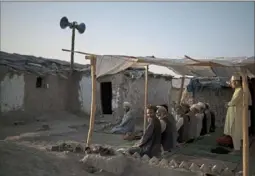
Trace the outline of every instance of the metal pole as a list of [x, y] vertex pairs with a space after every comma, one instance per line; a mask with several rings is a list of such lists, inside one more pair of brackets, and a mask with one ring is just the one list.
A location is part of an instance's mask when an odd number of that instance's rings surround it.
[[73, 71], [74, 57], [74, 50], [75, 36], [75, 23], [73, 23], [72, 26], [72, 39], [71, 43], [72, 41], [71, 46], [71, 62], [70, 60], [71, 74]]

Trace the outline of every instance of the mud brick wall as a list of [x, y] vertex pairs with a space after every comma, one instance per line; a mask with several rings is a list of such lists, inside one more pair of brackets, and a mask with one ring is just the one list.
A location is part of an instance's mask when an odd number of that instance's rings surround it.
[[195, 97], [195, 102], [200, 102], [198, 101], [209, 103], [211, 109], [215, 112], [216, 118], [216, 126], [218, 127], [222, 127], [224, 126], [227, 109], [225, 106], [226, 103], [230, 101], [233, 94], [233, 90], [230, 88], [222, 88], [217, 90], [213, 90], [208, 88], [205, 89], [200, 91], [196, 93], [195, 94], [194, 99]]

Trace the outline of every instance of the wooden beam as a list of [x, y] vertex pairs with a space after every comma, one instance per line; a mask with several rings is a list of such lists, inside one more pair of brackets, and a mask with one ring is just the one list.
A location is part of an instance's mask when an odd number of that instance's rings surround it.
[[185, 77], [184, 75], [181, 79], [181, 84], [180, 91], [178, 99], [178, 106], [181, 102], [182, 97], [184, 86]]
[[145, 66], [145, 78], [144, 93], [144, 122], [143, 131], [144, 133], [147, 127], [147, 112], [148, 96], [148, 66]]
[[200, 63], [201, 61], [194, 59], [186, 55], [184, 55], [185, 58], [193, 61], [196, 62]]
[[245, 70], [242, 70], [241, 76], [242, 76], [243, 97], [243, 107], [242, 120], [242, 124], [243, 142], [243, 148], [242, 152], [243, 160], [242, 158], [243, 164], [243, 176], [249, 176], [249, 144], [248, 127], [248, 117], [249, 119], [248, 108], [249, 105], [248, 100], [249, 90], [248, 85], [247, 74]]
[[90, 120], [89, 129], [87, 137], [87, 146], [90, 146], [92, 137], [92, 134], [94, 130], [95, 113], [96, 111], [96, 57], [94, 56], [90, 56], [91, 70], [92, 89], [91, 105]]

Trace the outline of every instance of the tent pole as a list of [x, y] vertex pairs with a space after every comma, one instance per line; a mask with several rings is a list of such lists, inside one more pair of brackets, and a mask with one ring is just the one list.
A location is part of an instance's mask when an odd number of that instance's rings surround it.
[[91, 105], [90, 120], [89, 129], [87, 137], [87, 145], [88, 147], [91, 143], [92, 133], [94, 129], [94, 124], [96, 108], [96, 57], [94, 56], [90, 56], [92, 57], [88, 57], [90, 58], [91, 68], [91, 72], [92, 88]]
[[178, 102], [178, 106], [181, 102], [182, 97], [184, 86], [185, 76], [183, 76], [181, 80], [180, 95], [179, 93]]
[[148, 66], [145, 66], [145, 79], [144, 94], [144, 121], [143, 132], [145, 132], [147, 125], [147, 112], [148, 96]]
[[249, 107], [248, 100], [248, 94], [249, 92], [246, 72], [242, 71], [242, 78], [243, 96], [243, 113], [242, 122], [243, 140], [243, 160], [243, 176], [249, 176], [249, 144], [248, 127], [248, 116], [249, 118], [248, 109], [248, 105]]

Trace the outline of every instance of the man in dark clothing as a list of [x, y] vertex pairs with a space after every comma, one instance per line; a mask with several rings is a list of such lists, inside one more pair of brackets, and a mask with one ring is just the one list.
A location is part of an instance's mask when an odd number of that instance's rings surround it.
[[172, 149], [176, 147], [177, 137], [177, 132], [176, 125], [174, 117], [170, 114], [169, 115], [166, 108], [162, 106], [158, 106], [158, 108], [156, 114], [156, 115], [159, 119], [161, 123], [161, 143], [164, 151], [168, 151], [168, 153]]
[[209, 132], [215, 132], [216, 127], [215, 124], [215, 114], [211, 109], [210, 111], [210, 107], [208, 103], [205, 104], [207, 110], [209, 110], [211, 119], [211, 123], [209, 128]]
[[147, 115], [148, 123], [149, 123], [146, 129], [142, 138], [139, 142], [135, 147], [131, 147], [128, 151], [130, 154], [134, 154], [136, 152], [140, 154], [142, 156], [145, 154], [149, 156], [149, 157], [158, 156], [161, 154], [161, 127], [159, 119], [156, 116], [156, 112], [157, 108], [154, 106], [148, 105], [147, 110]]

